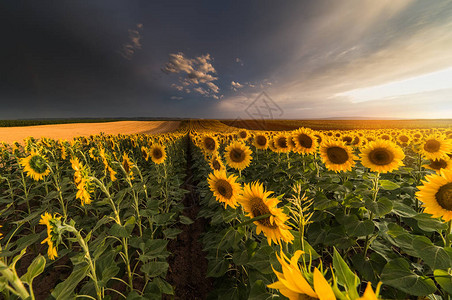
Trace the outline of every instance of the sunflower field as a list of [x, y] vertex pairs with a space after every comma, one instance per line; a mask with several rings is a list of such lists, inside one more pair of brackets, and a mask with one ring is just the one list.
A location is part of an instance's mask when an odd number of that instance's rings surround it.
[[[288, 131], [249, 130], [230, 126], [218, 121], [185, 121], [176, 132], [153, 135], [101, 135], [77, 138], [70, 141], [30, 138], [21, 143], [1, 145], [0, 184], [0, 291], [5, 299], [312, 299], [452, 299], [452, 128], [399, 129], [315, 130], [304, 128]], [[192, 257], [187, 272], [196, 272], [206, 262], [200, 281], [209, 288], [202, 291], [193, 285], [191, 293], [183, 293], [177, 278], [179, 256], [194, 256], [192, 251], [177, 251], [178, 247], [191, 247], [184, 237], [202, 220], [202, 232], [189, 243], [201, 243], [203, 257]]]

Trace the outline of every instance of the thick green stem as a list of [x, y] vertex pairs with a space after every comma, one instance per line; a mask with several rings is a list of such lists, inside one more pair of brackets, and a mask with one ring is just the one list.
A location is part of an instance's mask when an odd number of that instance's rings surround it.
[[445, 247], [450, 247], [452, 242], [450, 238], [450, 237], [452, 233], [452, 220], [451, 220], [447, 223], [448, 225], [445, 236]]
[[84, 257], [88, 264], [90, 270], [91, 276], [94, 282], [95, 290], [96, 288], [97, 299], [101, 300], [103, 297], [103, 292], [98, 283], [96, 272], [95, 265], [90, 255], [89, 249], [88, 246], [81, 235], [79, 231], [77, 231], [74, 227], [67, 225], [66, 225], [69, 232], [72, 232], [76, 237], [79, 244], [82, 248], [84, 252]]
[[[373, 198], [372, 196], [373, 202], [376, 202], [379, 189], [379, 183], [380, 173], [377, 173], [374, 179], [372, 179], [373, 185]], [[370, 235], [367, 235], [365, 240], [363, 256], [366, 258], [368, 250], [370, 246], [369, 242], [370, 238]], [[372, 221], [373, 219], [373, 212], [370, 212], [369, 215], [369, 220]]]
[[20, 279], [17, 275], [15, 271], [10, 269], [1, 259], [0, 261], [0, 272], [8, 281], [13, 287], [15, 289], [10, 289], [10, 290], [23, 299], [26, 299], [30, 297], [30, 295]]

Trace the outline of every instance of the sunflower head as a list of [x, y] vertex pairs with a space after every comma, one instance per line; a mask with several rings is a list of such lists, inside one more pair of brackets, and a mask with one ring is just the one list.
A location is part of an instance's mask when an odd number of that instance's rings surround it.
[[50, 169], [46, 160], [44, 156], [37, 152], [33, 151], [32, 152], [28, 157], [27, 157], [20, 159], [20, 164], [24, 167], [24, 171], [27, 172], [27, 175], [37, 181], [38, 181], [44, 178], [44, 176], [48, 175], [50, 173]]
[[246, 140], [249, 136], [249, 134], [247, 130], [243, 129], [244, 130], [240, 130], [238, 133], [238, 135], [239, 139]]
[[320, 155], [327, 169], [337, 172], [342, 171], [350, 171], [355, 164], [355, 160], [357, 158], [353, 153], [351, 147], [347, 146], [342, 142], [337, 141], [333, 141], [330, 139], [323, 142], [320, 147]]
[[389, 141], [383, 140], [376, 140], [378, 141], [369, 142], [361, 151], [361, 162], [364, 166], [368, 168], [373, 172], [383, 173], [390, 172], [404, 165], [402, 161], [405, 157], [403, 151], [400, 147], [393, 143]]
[[207, 135], [202, 138], [202, 149], [208, 153], [212, 153], [216, 151], [219, 145], [217, 140], [214, 136], [208, 135]]
[[147, 147], [143, 146], [141, 148], [141, 153], [143, 157], [147, 162], [149, 158], [149, 149]]
[[333, 289], [324, 276], [323, 272], [316, 267], [315, 267], [313, 271], [305, 265], [300, 267], [298, 261], [303, 252], [298, 249], [290, 260], [281, 250], [280, 255], [276, 255], [282, 269], [282, 273], [278, 272], [272, 267], [274, 272], [278, 279], [278, 281], [267, 286], [270, 288], [277, 289], [286, 297], [290, 299], [302, 299], [306, 300], [317, 299], [336, 299]]
[[217, 154], [212, 155], [212, 156], [210, 160], [210, 166], [212, 170], [216, 170], [219, 171], [225, 169], [225, 167], [222, 161], [220, 156]]
[[292, 134], [292, 139], [294, 143], [296, 151], [303, 154], [310, 154], [315, 153], [318, 145], [316, 136], [314, 134], [310, 129], [304, 128], [300, 128]]
[[277, 134], [274, 138], [274, 143], [276, 147], [277, 151], [277, 152], [284, 153], [291, 151], [291, 145], [289, 141], [290, 137], [290, 136], [284, 133], [279, 133], [281, 134]]
[[47, 243], [49, 248], [48, 249], [48, 255], [49, 259], [54, 260], [57, 256], [57, 246], [59, 243], [59, 235], [57, 231], [59, 226], [61, 223], [61, 217], [56, 214], [52, 215], [46, 212], [40, 218], [39, 224], [47, 226], [47, 238], [40, 243]]
[[446, 158], [442, 158], [430, 161], [430, 164], [424, 165], [423, 165], [425, 168], [433, 170], [439, 173], [441, 169], [451, 169], [452, 167], [452, 162], [450, 158], [448, 157]]
[[237, 199], [241, 193], [241, 187], [237, 181], [237, 176], [231, 175], [228, 177], [225, 170], [215, 170], [209, 175], [208, 180], [209, 186], [211, 190], [219, 203], [224, 203], [226, 209], [228, 205], [232, 208], [237, 208]]
[[158, 144], [153, 144], [149, 150], [150, 156], [152, 160], [155, 164], [160, 164], [164, 162], [165, 162], [167, 154], [166, 153], [166, 148], [164, 145]]
[[253, 143], [256, 148], [259, 149], [263, 150], [268, 148], [268, 138], [266, 134], [259, 133], [254, 136], [254, 138]]
[[290, 218], [276, 205], [280, 202], [277, 198], [268, 197], [274, 192], [264, 190], [263, 184], [255, 183], [245, 185], [242, 196], [238, 199], [248, 217], [253, 218], [268, 215], [270, 216], [258, 220], [253, 223], [257, 226], [256, 230], [257, 234], [263, 232], [270, 246], [272, 241], [276, 244], [281, 244], [281, 240], [287, 243], [291, 243], [294, 239], [293, 235], [289, 232], [290, 227], [284, 223]]
[[420, 147], [420, 152], [425, 158], [430, 159], [436, 159], [445, 158], [448, 153], [452, 151], [452, 143], [448, 140], [442, 137], [433, 135], [428, 135], [423, 142]]
[[75, 171], [74, 176], [74, 181], [77, 188], [76, 198], [81, 200], [81, 205], [89, 204], [92, 202], [91, 198], [91, 194], [94, 190], [95, 186], [90, 177], [90, 172], [88, 166], [83, 165], [76, 157], [70, 160], [73, 170]]
[[432, 174], [425, 177], [427, 181], [422, 181], [423, 185], [418, 187], [419, 191], [416, 193], [416, 197], [422, 202], [423, 202], [424, 212], [431, 214], [434, 217], [442, 217], [447, 222], [452, 220], [452, 170], [441, 170], [439, 174]]
[[242, 170], [249, 166], [253, 157], [251, 156], [252, 152], [251, 149], [243, 143], [239, 141], [235, 141], [225, 148], [225, 158], [229, 166], [233, 168], [238, 170]]

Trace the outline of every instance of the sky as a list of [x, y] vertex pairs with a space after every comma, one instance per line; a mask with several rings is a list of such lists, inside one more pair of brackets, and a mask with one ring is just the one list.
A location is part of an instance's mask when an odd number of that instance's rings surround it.
[[452, 118], [452, 1], [374, 0], [209, 1], [99, 0], [20, 1], [3, 1], [0, 22], [0, 31], [3, 41], [0, 50], [0, 119], [140, 117], [247, 119], [252, 118], [275, 118], [296, 119], [361, 117], [366, 118]]

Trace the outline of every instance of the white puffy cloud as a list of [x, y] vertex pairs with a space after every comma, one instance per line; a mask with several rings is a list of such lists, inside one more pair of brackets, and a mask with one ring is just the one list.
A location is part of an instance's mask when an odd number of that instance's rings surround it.
[[[220, 88], [213, 81], [218, 80], [218, 77], [215, 77], [216, 71], [211, 62], [212, 60], [210, 53], [193, 58], [188, 58], [181, 52], [173, 54], [169, 54], [169, 60], [162, 69], [163, 72], [169, 74], [173, 73], [186, 75], [178, 78], [180, 85], [176, 84], [172, 84], [173, 87], [180, 91], [185, 87], [186, 94], [190, 92], [189, 86], [194, 88], [192, 90], [204, 96], [208, 97], [219, 98], [218, 95]], [[205, 87], [200, 86], [203, 83]], [[212, 97], [216, 95], [218, 97]]]

